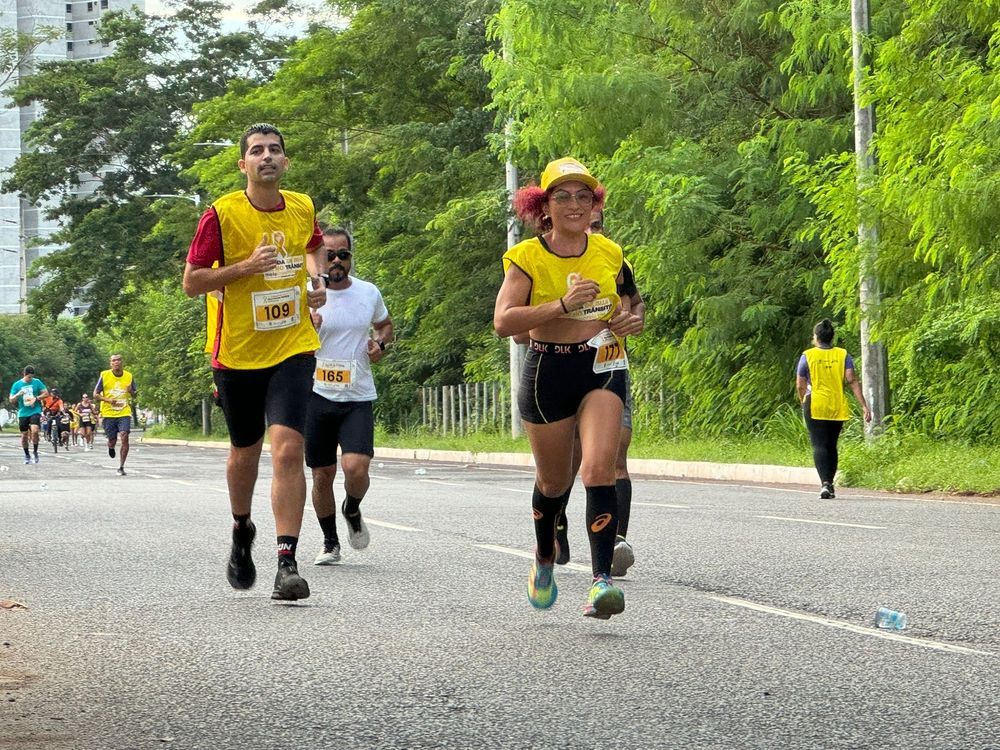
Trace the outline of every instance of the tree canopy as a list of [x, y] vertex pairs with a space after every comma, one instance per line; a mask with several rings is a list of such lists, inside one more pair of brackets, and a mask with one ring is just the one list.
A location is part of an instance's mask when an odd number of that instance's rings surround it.
[[[33, 200], [49, 198], [64, 221], [67, 251], [47, 257], [35, 271], [47, 274], [31, 309], [52, 314], [76, 291], [94, 302], [87, 324], [115, 331], [123, 346], [141, 331], [135, 356], [152, 356], [157, 329], [200, 339], [200, 307], [180, 298], [176, 284], [198, 212], [192, 201], [138, 199], [136, 194], [197, 194], [209, 200], [242, 186], [235, 147], [198, 145], [233, 141], [248, 123], [264, 119], [282, 127], [292, 163], [285, 185], [313, 195], [323, 222], [352, 226], [357, 239], [356, 272], [383, 289], [401, 344], [377, 369], [380, 416], [392, 424], [406, 424], [416, 385], [505, 376], [506, 348], [489, 326], [508, 216], [503, 165], [507, 140], [525, 181], [535, 179], [549, 159], [572, 154], [586, 163], [608, 188], [606, 231], [632, 258], [648, 309], [647, 332], [631, 344], [636, 383], [673, 399], [679, 431], [714, 435], [763, 429], [780, 405], [794, 403], [794, 364], [818, 318], [836, 320], [841, 344], [858, 356], [858, 218], [862, 210], [879, 221], [877, 271], [885, 296], [875, 333], [889, 348], [896, 426], [933, 435], [992, 441], [1000, 412], [992, 404], [998, 381], [993, 332], [1000, 319], [993, 289], [998, 271], [995, 212], [999, 26], [995, 4], [963, 0], [889, 0], [874, 5], [869, 45], [874, 63], [864, 94], [877, 108], [877, 178], [859, 194], [854, 166], [849, 5], [831, 0], [656, 1], [514, 0], [375, 0], [330, 3], [351, 21], [345, 29], [315, 24], [300, 40], [219, 31], [217, 4], [190, 0], [172, 20], [121, 13], [104, 30], [118, 47], [106, 62], [48, 64], [17, 88], [17, 101], [43, 104], [45, 113], [30, 133], [36, 152], [21, 158], [7, 185]], [[203, 359], [177, 343], [152, 377], [207, 384]], [[166, 385], [155, 397], [182, 411], [183, 389]], [[105, 179], [93, 197], [76, 196], [75, 188], [97, 174]], [[259, 60], [284, 59], [263, 70]]]

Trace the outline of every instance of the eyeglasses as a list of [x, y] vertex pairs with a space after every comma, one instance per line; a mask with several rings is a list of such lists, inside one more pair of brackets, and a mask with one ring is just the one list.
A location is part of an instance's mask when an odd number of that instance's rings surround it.
[[567, 205], [575, 198], [577, 203], [582, 207], [587, 208], [593, 205], [595, 197], [593, 193], [586, 190], [582, 190], [572, 194], [564, 190], [560, 190], [552, 193], [551, 197], [554, 202], [560, 205]]
[[329, 251], [327, 254], [327, 259], [329, 263], [335, 259], [337, 259], [344, 261], [348, 260], [352, 257], [352, 253], [350, 251], [343, 250], [339, 251]]

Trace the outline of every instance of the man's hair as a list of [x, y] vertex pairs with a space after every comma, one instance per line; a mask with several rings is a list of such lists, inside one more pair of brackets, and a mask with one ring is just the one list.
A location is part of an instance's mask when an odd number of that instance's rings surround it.
[[834, 327], [832, 323], [829, 319], [824, 319], [815, 325], [813, 332], [818, 342], [822, 344], [831, 344], [834, 338]]
[[241, 136], [240, 141], [240, 146], [241, 158], [245, 157], [248, 147], [248, 140], [251, 135], [258, 134], [272, 134], [277, 135], [283, 152], [285, 147], [283, 136], [276, 126], [266, 123], [257, 123], [248, 126]]
[[353, 254], [353, 238], [350, 232], [346, 228], [340, 227], [328, 227], [323, 230], [323, 235], [332, 237], [337, 236], [342, 236], [347, 239], [348, 247], [348, 251]]
[[35, 370], [33, 366], [29, 365], [28, 365], [24, 367], [23, 372], [24, 375], [30, 374], [34, 375], [35, 374]]

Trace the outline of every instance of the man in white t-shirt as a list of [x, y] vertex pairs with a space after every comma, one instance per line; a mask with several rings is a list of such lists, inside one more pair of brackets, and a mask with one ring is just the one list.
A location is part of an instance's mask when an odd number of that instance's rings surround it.
[[345, 496], [341, 509], [347, 524], [349, 545], [356, 550], [368, 547], [370, 536], [359, 507], [369, 487], [369, 466], [374, 453], [374, 426], [373, 403], [377, 396], [370, 365], [381, 360], [393, 338], [393, 325], [381, 294], [374, 284], [349, 276], [353, 258], [353, 243], [350, 234], [342, 228], [329, 228], [324, 231], [323, 241], [326, 254], [327, 299], [325, 304], [312, 314], [322, 344], [317, 352], [312, 394], [308, 405], [305, 438], [306, 463], [313, 471], [312, 501], [324, 536], [324, 549], [313, 562], [317, 565], [332, 565], [340, 562], [341, 552], [336, 526], [336, 508], [333, 485], [337, 470], [337, 447], [340, 446]]

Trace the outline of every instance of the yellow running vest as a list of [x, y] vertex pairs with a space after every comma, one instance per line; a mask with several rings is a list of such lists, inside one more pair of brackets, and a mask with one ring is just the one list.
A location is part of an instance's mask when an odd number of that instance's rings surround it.
[[117, 409], [105, 401], [100, 401], [100, 413], [102, 417], [113, 418], [128, 417], [132, 416], [131, 402], [132, 398], [131, 387], [133, 380], [132, 374], [124, 369], [121, 376], [116, 376], [111, 369], [101, 372], [101, 393], [104, 397], [123, 401], [125, 405]]
[[811, 417], [816, 420], [845, 421], [850, 418], [850, 411], [844, 391], [845, 365], [847, 354], [845, 349], [837, 347], [826, 349], [814, 347], [804, 351], [809, 369], [809, 376], [811, 389], [810, 406]]
[[557, 256], [544, 246], [538, 237], [524, 241], [507, 250], [503, 257], [504, 273], [514, 264], [532, 279], [530, 305], [534, 306], [559, 299], [565, 295], [573, 279], [577, 276], [598, 282], [600, 289], [594, 301], [585, 308], [568, 313], [563, 316], [579, 320], [609, 320], [620, 301], [616, 280], [622, 269], [624, 258], [621, 247], [603, 236], [590, 234], [584, 251], [580, 256], [568, 257]]
[[306, 293], [308, 278], [306, 263], [307, 247], [314, 233], [315, 211], [311, 198], [304, 194], [280, 191], [285, 203], [283, 211], [262, 212], [252, 205], [243, 191], [225, 195], [213, 204], [219, 218], [222, 239], [223, 265], [232, 265], [249, 257], [263, 240], [278, 247], [279, 265], [265, 273], [239, 279], [226, 285], [221, 303], [222, 329], [215, 358], [225, 367], [235, 369], [260, 369], [274, 366], [294, 355], [317, 350], [320, 342], [310, 320]]

